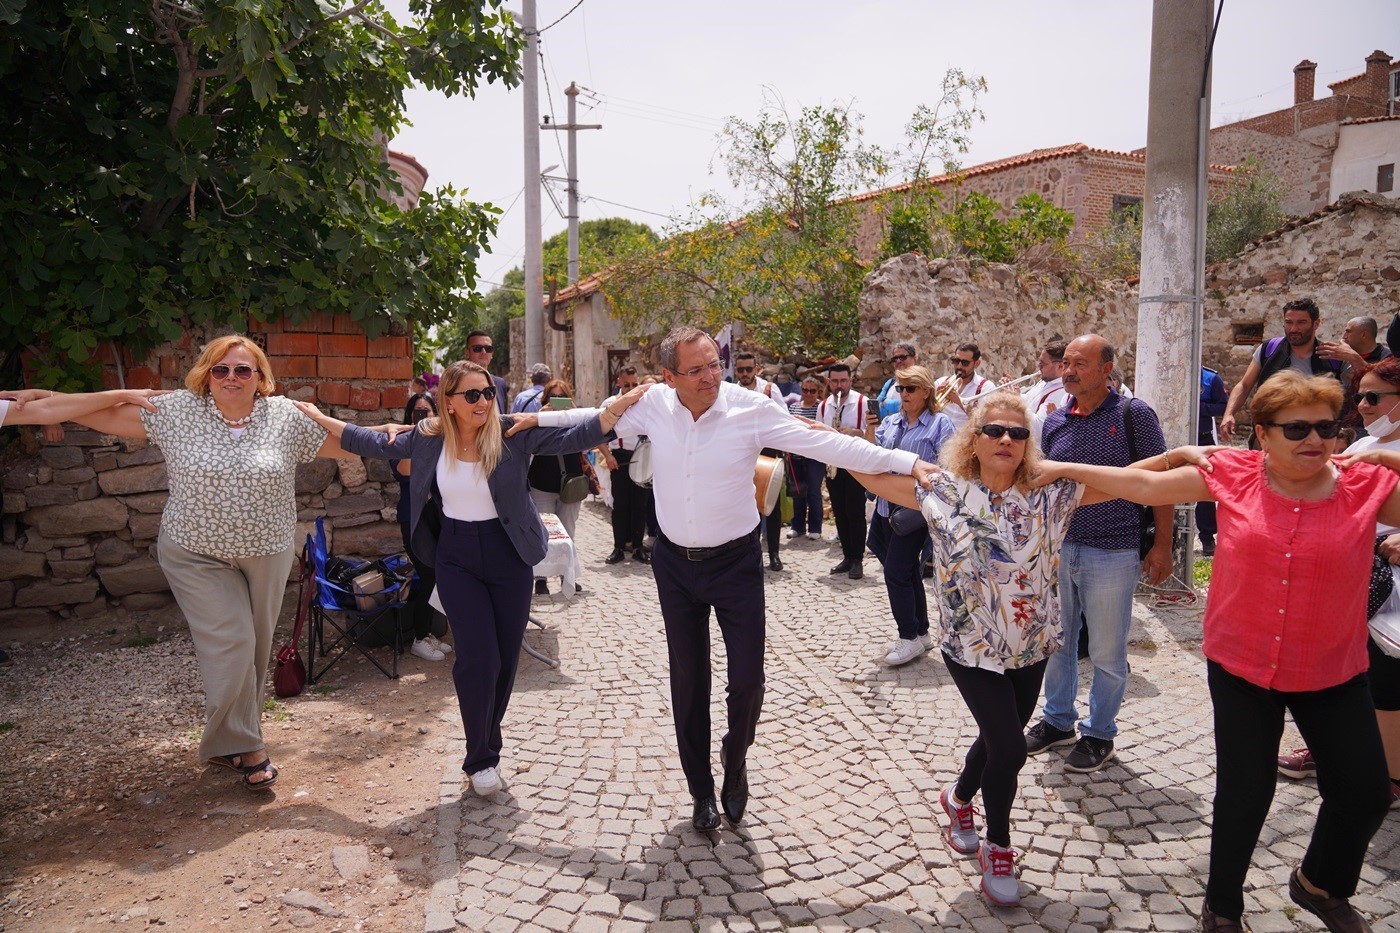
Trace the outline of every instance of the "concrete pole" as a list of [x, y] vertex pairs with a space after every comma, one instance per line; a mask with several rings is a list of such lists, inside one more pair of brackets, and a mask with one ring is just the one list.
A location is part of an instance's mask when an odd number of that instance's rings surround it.
[[525, 358], [521, 363], [525, 366], [544, 361], [544, 331], [542, 257], [540, 146], [538, 83], [538, 44], [536, 10], [536, 0], [522, 0], [521, 28], [527, 37], [527, 46], [523, 57], [524, 159], [525, 238], [524, 251], [525, 318]]
[[[1209, 80], [1206, 70], [1211, 37], [1211, 0], [1155, 0], [1153, 10], [1146, 167], [1135, 392], [1157, 410], [1168, 447], [1195, 442], [1198, 416], [1203, 271], [1197, 252], [1203, 250], [1205, 182], [1202, 128], [1208, 128]], [[1179, 586], [1191, 587], [1194, 506], [1177, 508], [1174, 571]]]
[[579, 236], [577, 146], [577, 137], [576, 102], [579, 91], [575, 82], [571, 82], [565, 92], [567, 99], [568, 138], [567, 143], [567, 223], [568, 227], [567, 244], [568, 253], [567, 266], [567, 281], [570, 285], [579, 279]]

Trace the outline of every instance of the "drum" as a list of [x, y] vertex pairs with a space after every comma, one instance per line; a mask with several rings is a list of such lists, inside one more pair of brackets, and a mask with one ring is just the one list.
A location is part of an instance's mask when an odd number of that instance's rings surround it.
[[647, 438], [643, 437], [638, 444], [627, 467], [631, 479], [637, 486], [647, 488], [652, 486], [653, 475], [651, 442]]
[[764, 517], [770, 515], [777, 506], [785, 477], [784, 462], [782, 458], [759, 455], [754, 474], [756, 504], [759, 511]]

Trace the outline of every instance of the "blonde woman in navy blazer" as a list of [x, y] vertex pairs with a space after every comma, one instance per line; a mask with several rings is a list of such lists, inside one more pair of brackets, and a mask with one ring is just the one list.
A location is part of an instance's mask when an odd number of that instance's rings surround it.
[[456, 646], [453, 676], [466, 735], [464, 768], [476, 793], [489, 796], [503, 786], [498, 769], [502, 747], [501, 724], [509, 702], [530, 604], [534, 565], [546, 557], [547, 537], [529, 494], [527, 472], [531, 455], [581, 452], [602, 443], [622, 413], [642, 392], [622, 397], [588, 421], [568, 428], [540, 428], [509, 434], [512, 419], [501, 416], [495, 402], [497, 388], [488, 371], [473, 363], [461, 361], [449, 365], [439, 385], [439, 416], [427, 418], [392, 440], [380, 433], [328, 417], [311, 405], [299, 402], [300, 409], [340, 439], [345, 451], [377, 459], [410, 459], [411, 465], [410, 539], [418, 558], [436, 569], [437, 586]]

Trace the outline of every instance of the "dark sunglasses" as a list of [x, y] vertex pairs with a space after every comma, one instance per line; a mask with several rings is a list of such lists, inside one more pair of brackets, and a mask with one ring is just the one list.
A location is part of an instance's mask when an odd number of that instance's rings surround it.
[[1005, 435], [1009, 434], [1012, 440], [1019, 441], [1026, 441], [1030, 436], [1030, 431], [1027, 427], [1013, 426], [1006, 426], [998, 424], [986, 424], [980, 428], [979, 433], [993, 439], [1000, 439]]
[[903, 362], [911, 358], [908, 354], [897, 354], [890, 357], [890, 362], [895, 364]]
[[955, 357], [950, 357], [949, 362], [955, 366], [971, 366], [976, 361], [962, 359]]
[[470, 352], [477, 352], [492, 353], [494, 349], [493, 345], [474, 345], [469, 347]]
[[1355, 394], [1352, 397], [1354, 404], [1359, 405], [1363, 402], [1372, 406], [1378, 405], [1382, 397], [1400, 395], [1400, 392], [1386, 392], [1368, 391]]
[[909, 393], [913, 393], [924, 387], [914, 385], [896, 384], [893, 388], [901, 394]]
[[246, 364], [239, 364], [233, 367], [223, 364], [218, 364], [211, 367], [209, 371], [212, 376], [217, 379], [227, 378], [231, 371], [238, 380], [246, 381], [254, 375], [255, 371], [253, 367]]
[[754, 367], [736, 367], [735, 370], [736, 373], [743, 374], [754, 372]]
[[1304, 440], [1314, 429], [1320, 438], [1325, 440], [1337, 438], [1342, 428], [1342, 422], [1337, 419], [1316, 422], [1294, 421], [1285, 423], [1261, 422], [1264, 427], [1278, 427], [1286, 439], [1294, 441]]
[[461, 396], [470, 404], [475, 404], [480, 401], [483, 397], [488, 401], [493, 401], [496, 397], [497, 392], [495, 386], [491, 386], [484, 389], [470, 389], [446, 393], [449, 396]]

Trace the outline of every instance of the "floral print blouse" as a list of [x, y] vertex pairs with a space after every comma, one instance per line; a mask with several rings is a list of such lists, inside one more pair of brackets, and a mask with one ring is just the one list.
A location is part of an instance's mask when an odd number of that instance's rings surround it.
[[916, 484], [916, 493], [931, 530], [939, 609], [941, 649], [957, 664], [999, 672], [1033, 665], [1052, 655], [1063, 642], [1058, 582], [1059, 548], [1084, 486], [1065, 479], [1026, 493], [1015, 487], [996, 495], [976, 480], [965, 480], [945, 472], [938, 475], [930, 492]]
[[295, 474], [297, 464], [315, 459], [327, 432], [296, 409], [290, 400], [282, 397], [261, 397], [255, 402], [250, 426], [234, 434], [224, 422], [210, 398], [183, 390], [151, 399], [157, 412], [141, 411], [142, 422], [151, 441], [160, 447], [165, 457], [169, 481], [169, 497], [161, 521], [162, 532], [185, 549], [224, 560], [280, 553], [293, 545], [296, 519]]

